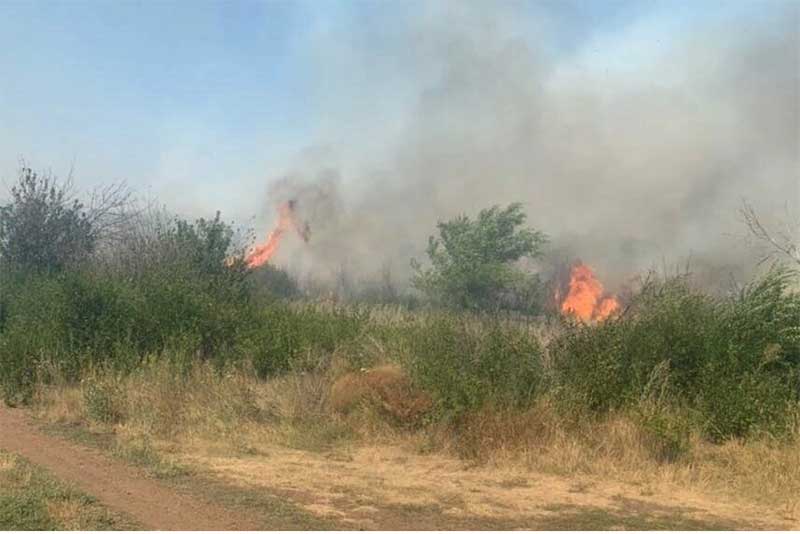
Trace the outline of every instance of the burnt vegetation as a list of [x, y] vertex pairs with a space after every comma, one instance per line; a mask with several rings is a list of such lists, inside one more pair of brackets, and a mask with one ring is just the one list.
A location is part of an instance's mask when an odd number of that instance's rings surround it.
[[[38, 386], [58, 378], [76, 382], [104, 368], [122, 377], [158, 360], [174, 362], [176, 374], [189, 372], [196, 364], [210, 365], [221, 372], [236, 368], [262, 379], [330, 367], [335, 359], [344, 373], [369, 391], [369, 380], [357, 378], [361, 370], [391, 363], [402, 378], [402, 388], [425, 400], [406, 426], [447, 424], [461, 429], [473, 415], [487, 409], [522, 411], [545, 399], [555, 405], [561, 418], [578, 421], [622, 412], [631, 413], [655, 441], [659, 457], [672, 461], [684, 454], [689, 433], [697, 433], [713, 443], [762, 435], [784, 440], [796, 431], [800, 393], [800, 302], [795, 265], [775, 266], [742, 288], [727, 294], [712, 294], [693, 285], [690, 275], [646, 278], [633, 293], [622, 312], [594, 325], [573, 321], [552, 310], [546, 282], [520, 266], [520, 260], [544, 255], [545, 234], [525, 227], [525, 214], [519, 204], [482, 210], [474, 220], [465, 216], [440, 224], [428, 247], [428, 262], [414, 262], [416, 297], [405, 296], [392, 286], [389, 274], [365, 302], [322, 302], [283, 271], [271, 266], [249, 271], [243, 261], [246, 239], [219, 216], [189, 222], [154, 209], [136, 207], [124, 187], [107, 188], [95, 203], [82, 203], [66, 184], [24, 168], [0, 216], [0, 391], [7, 404], [29, 403]], [[114, 417], [113, 392], [92, 389], [91, 403], [99, 418]], [[393, 386], [381, 384], [376, 397], [392, 396]], [[386, 319], [385, 304], [394, 304], [394, 319]], [[751, 226], [759, 239], [761, 226]]]

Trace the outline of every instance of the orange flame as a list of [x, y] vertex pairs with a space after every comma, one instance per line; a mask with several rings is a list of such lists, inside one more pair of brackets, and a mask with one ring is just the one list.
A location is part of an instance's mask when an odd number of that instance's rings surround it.
[[604, 320], [620, 309], [620, 304], [616, 297], [612, 295], [604, 296], [603, 286], [595, 276], [591, 268], [584, 264], [580, 263], [572, 268], [570, 278], [568, 294], [561, 304], [561, 311], [565, 314], [573, 314], [585, 322]]
[[261, 266], [268, 262], [277, 250], [283, 236], [287, 230], [294, 228], [305, 242], [308, 242], [309, 236], [309, 228], [307, 224], [301, 225], [295, 216], [295, 200], [290, 200], [279, 207], [279, 217], [275, 227], [268, 235], [266, 241], [262, 244], [254, 246], [249, 252], [245, 258], [245, 262], [249, 269], [253, 269]]

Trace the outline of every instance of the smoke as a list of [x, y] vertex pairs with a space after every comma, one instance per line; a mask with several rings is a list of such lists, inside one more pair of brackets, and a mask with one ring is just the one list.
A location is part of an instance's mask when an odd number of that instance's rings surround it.
[[358, 276], [371, 276], [390, 265], [397, 282], [407, 281], [409, 257], [420, 257], [437, 221], [497, 204], [519, 201], [525, 205], [530, 224], [551, 236], [551, 254], [582, 258], [614, 290], [633, 272], [687, 260], [710, 277], [747, 272], [754, 264], [736, 209], [745, 197], [767, 218], [778, 208], [800, 209], [800, 6], [763, 3], [759, 15], [670, 19], [664, 11], [645, 16], [616, 33], [597, 34], [579, 48], [566, 51], [555, 46], [556, 24], [543, 12], [533, 27], [522, 3], [436, 3], [402, 18], [399, 29], [381, 40], [380, 50], [366, 49], [363, 35], [345, 35], [329, 29], [316, 37], [309, 57], [319, 68], [320, 146], [301, 155], [268, 189], [268, 210], [291, 196], [311, 227], [311, 243], [287, 243], [277, 259], [295, 273], [332, 278], [344, 267]]

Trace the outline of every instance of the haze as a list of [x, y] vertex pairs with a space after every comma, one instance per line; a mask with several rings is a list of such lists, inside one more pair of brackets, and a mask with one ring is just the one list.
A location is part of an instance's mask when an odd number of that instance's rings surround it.
[[343, 268], [366, 278], [388, 267], [402, 282], [411, 256], [420, 257], [437, 221], [499, 203], [523, 202], [532, 225], [551, 236], [551, 254], [578, 257], [592, 264], [612, 286], [649, 266], [686, 261], [717, 275], [750, 270], [757, 259], [745, 243], [736, 208], [745, 197], [772, 223], [800, 210], [800, 4], [793, 2], [308, 2], [241, 2], [102, 3], [6, 2], [0, 8], [0, 171], [5, 184], [12, 182], [22, 157], [31, 167], [73, 177], [80, 188], [120, 179], [185, 216], [208, 216], [221, 209], [224, 219], [253, 227], [261, 239], [274, 221], [278, 203], [295, 197], [312, 229], [310, 244], [287, 240], [275, 261], [297, 274], [330, 277]]

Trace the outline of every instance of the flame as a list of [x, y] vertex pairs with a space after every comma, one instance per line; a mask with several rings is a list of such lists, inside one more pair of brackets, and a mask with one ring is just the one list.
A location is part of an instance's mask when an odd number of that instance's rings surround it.
[[295, 207], [296, 201], [290, 200], [281, 205], [278, 210], [279, 216], [275, 228], [269, 233], [265, 242], [255, 246], [251, 249], [245, 258], [245, 262], [249, 269], [253, 269], [263, 265], [269, 261], [276, 251], [285, 233], [293, 227], [305, 242], [308, 242], [310, 229], [307, 224], [300, 224], [300, 221], [296, 218]]
[[620, 309], [620, 303], [615, 296], [611, 295], [604, 296], [604, 288], [590, 267], [582, 263], [579, 263], [572, 268], [570, 277], [569, 290], [561, 305], [561, 311], [565, 314], [573, 314], [585, 322], [604, 320]]

